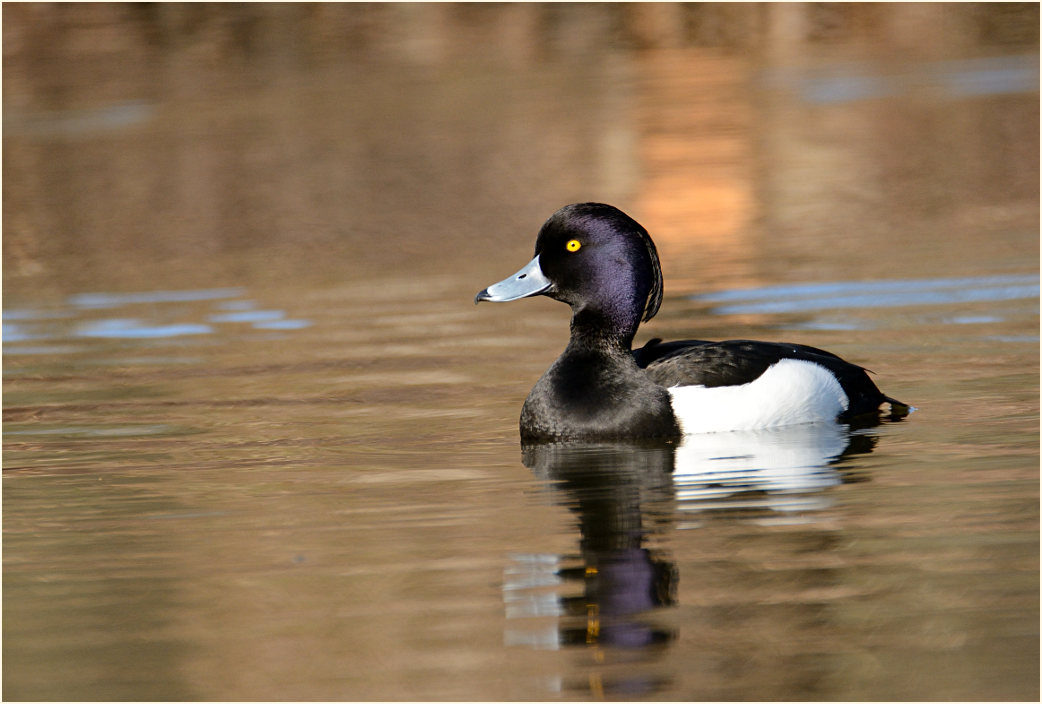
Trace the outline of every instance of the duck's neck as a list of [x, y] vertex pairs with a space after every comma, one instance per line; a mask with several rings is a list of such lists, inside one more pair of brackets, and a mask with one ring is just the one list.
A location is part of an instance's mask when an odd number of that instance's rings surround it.
[[636, 331], [639, 324], [639, 316], [613, 314], [600, 310], [587, 308], [573, 309], [569, 347], [577, 347], [589, 350], [598, 349], [610, 354], [623, 354], [629, 356]]

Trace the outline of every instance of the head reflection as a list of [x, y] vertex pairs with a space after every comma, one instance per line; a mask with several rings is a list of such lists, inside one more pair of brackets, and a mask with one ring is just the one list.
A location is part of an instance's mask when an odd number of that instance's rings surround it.
[[814, 513], [830, 505], [827, 489], [853, 477], [841, 475], [834, 465], [847, 455], [871, 451], [875, 438], [834, 423], [751, 432], [688, 436], [680, 443], [555, 443], [524, 445], [522, 451], [523, 463], [552, 490], [555, 498], [575, 515], [579, 531], [579, 555], [564, 556], [517, 556], [508, 571], [505, 596], [510, 619], [540, 616], [545, 629], [525, 631], [515, 619], [508, 633], [508, 643], [548, 649], [581, 648], [591, 655], [591, 670], [575, 681], [560, 681], [564, 689], [600, 690], [603, 694], [632, 695], [667, 690], [673, 677], [655, 664], [678, 636], [677, 620], [665, 608], [677, 604], [678, 568], [667, 547], [672, 530], [698, 527], [708, 520], [814, 521]]

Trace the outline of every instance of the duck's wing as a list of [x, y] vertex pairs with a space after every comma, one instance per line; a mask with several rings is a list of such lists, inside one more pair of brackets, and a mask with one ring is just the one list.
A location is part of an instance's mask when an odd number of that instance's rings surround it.
[[718, 342], [689, 340], [665, 343], [655, 339], [633, 353], [638, 366], [642, 367], [653, 381], [665, 387], [696, 385], [715, 387], [742, 385], [756, 380], [770, 367], [783, 359], [792, 359], [816, 363], [828, 370], [834, 375], [849, 398], [850, 404], [845, 416], [849, 417], [877, 411], [881, 403], [903, 404], [882, 394], [871, 379], [864, 368], [846, 361], [832, 353], [805, 345], [790, 343], [733, 340]]
[[753, 381], [785, 355], [771, 343], [751, 343], [747, 341], [712, 342], [697, 340], [688, 340], [665, 342], [655, 339], [633, 353], [638, 366], [643, 368], [655, 382], [665, 386], [675, 386], [700, 385], [710, 387], [740, 385]]

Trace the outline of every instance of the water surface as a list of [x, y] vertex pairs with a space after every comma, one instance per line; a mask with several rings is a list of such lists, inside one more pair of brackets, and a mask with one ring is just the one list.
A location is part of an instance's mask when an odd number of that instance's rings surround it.
[[[179, 37], [116, 67], [89, 42], [39, 43], [50, 9], [23, 26], [5, 5], [5, 39], [37, 47], [5, 58], [4, 337], [4, 695], [5, 699], [925, 700], [1038, 699], [1038, 49], [994, 19], [972, 50], [939, 38], [933, 53], [834, 39], [793, 56], [717, 45], [604, 46], [596, 6], [538, 10], [546, 40], [516, 54], [517, 6], [488, 7], [460, 17], [458, 46], [399, 36], [368, 58], [299, 53], [265, 34], [243, 50], [204, 17], [99, 14], [61, 25], [68, 40], [129, 22]], [[690, 437], [681, 444], [520, 446], [516, 418], [529, 388], [566, 343], [567, 308], [546, 299], [473, 307], [473, 294], [528, 262], [538, 225], [562, 203], [589, 199], [612, 201], [647, 225], [662, 255], [667, 298], [636, 344], [653, 337], [784, 339], [826, 348], [872, 369], [882, 390], [917, 407], [912, 415], [861, 428], [831, 425]], [[479, 27], [502, 40], [496, 51], [467, 39]], [[131, 31], [113, 51], [136, 52]], [[336, 16], [307, 27], [339, 31]]]

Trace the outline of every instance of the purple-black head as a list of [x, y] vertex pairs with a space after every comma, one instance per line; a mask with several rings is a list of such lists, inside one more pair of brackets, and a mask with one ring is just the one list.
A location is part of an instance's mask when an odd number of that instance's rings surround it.
[[540, 294], [568, 303], [576, 314], [581, 312], [595, 314], [616, 325], [635, 330], [640, 321], [650, 320], [657, 313], [662, 297], [662, 276], [656, 249], [646, 229], [616, 207], [598, 203], [580, 203], [566, 206], [554, 213], [543, 225], [538, 235], [533, 260], [514, 275], [481, 291], [474, 301], [508, 301]]

